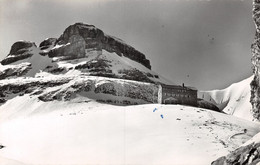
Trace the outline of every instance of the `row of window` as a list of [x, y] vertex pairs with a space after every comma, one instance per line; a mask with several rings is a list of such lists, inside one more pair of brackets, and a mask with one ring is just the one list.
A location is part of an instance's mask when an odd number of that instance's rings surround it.
[[190, 95], [186, 94], [176, 94], [170, 93], [166, 93], [163, 95], [168, 96], [179, 97], [183, 97], [190, 98]]
[[169, 89], [166, 88], [162, 91], [167, 91], [169, 94], [169, 92], [180, 93], [193, 93], [196, 91], [182, 89], [177, 90]]
[[179, 89], [179, 90], [168, 88], [163, 88], [167, 91], [171, 91], [178, 92], [182, 92], [183, 93], [187, 91], [183, 89], [184, 90]]

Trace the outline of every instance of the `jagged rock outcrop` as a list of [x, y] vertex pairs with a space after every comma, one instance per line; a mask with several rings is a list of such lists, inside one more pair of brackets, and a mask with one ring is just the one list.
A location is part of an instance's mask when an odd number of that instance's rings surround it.
[[32, 56], [33, 55], [32, 50], [37, 47], [34, 42], [24, 41], [17, 41], [19, 42], [15, 42], [12, 46], [10, 52], [5, 59], [1, 61], [2, 66], [3, 65], [6, 65], [17, 61], [25, 59]]
[[[76, 24], [69, 26], [64, 32], [57, 40], [57, 45], [62, 45], [59, 48], [52, 50], [49, 54], [50, 57], [69, 56], [72, 58], [76, 56], [81, 57], [85, 56], [83, 49], [93, 49], [101, 51], [103, 49], [109, 52], [114, 52], [121, 57], [122, 55], [142, 64], [143, 65], [151, 70], [150, 60], [146, 59], [145, 55], [135, 49], [129, 45], [128, 45], [121, 40], [111, 36], [107, 35], [101, 30], [92, 25], [89, 25], [81, 23], [76, 23]], [[65, 54], [64, 52], [70, 52]]]
[[44, 50], [50, 48], [50, 47], [55, 45], [57, 41], [57, 39], [55, 38], [49, 38], [45, 39], [45, 40], [41, 42], [39, 46], [41, 50]]
[[256, 164], [260, 163], [260, 143], [252, 143], [246, 146], [243, 146], [237, 149], [226, 156], [221, 157], [210, 164], [213, 165], [258, 165]]
[[253, 19], [255, 24], [256, 30], [254, 41], [251, 47], [252, 55], [253, 56], [252, 59], [253, 68], [254, 78], [252, 82], [251, 83], [251, 96], [250, 101], [252, 105], [252, 112], [255, 119], [260, 120], [260, 78], [260, 1], [258, 0], [254, 0], [253, 3]]
[[86, 44], [84, 39], [79, 35], [71, 35], [69, 38], [67, 43], [66, 44], [62, 44], [60, 47], [51, 49], [49, 53], [49, 57], [59, 57], [63, 56], [64, 58], [62, 59], [74, 59], [81, 58], [85, 56], [85, 44]]
[[15, 67], [10, 67], [4, 68], [1, 70], [0, 71], [0, 80], [4, 79], [8, 77], [18, 77], [26, 74], [32, 67], [31, 68], [31, 63], [27, 63], [29, 62], [25, 63], [24, 63], [13, 66]]

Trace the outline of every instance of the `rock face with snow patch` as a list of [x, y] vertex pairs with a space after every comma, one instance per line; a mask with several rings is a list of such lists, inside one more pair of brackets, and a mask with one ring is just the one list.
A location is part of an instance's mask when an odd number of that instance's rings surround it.
[[250, 165], [255, 165], [259, 163], [260, 163], [260, 152], [259, 154], [260, 148], [260, 143], [253, 143], [246, 146], [243, 146], [237, 149], [226, 156], [224, 156], [219, 158], [215, 161], [210, 164], [212, 165]]
[[114, 104], [127, 105], [144, 104], [156, 102], [157, 98], [158, 88], [155, 84], [144, 83], [132, 81], [100, 77], [98, 79], [94, 76], [70, 77], [56, 76], [58, 77], [46, 78], [41, 78], [21, 79], [14, 81], [11, 79], [0, 83], [0, 105], [10, 99], [17, 96], [22, 96], [27, 94], [41, 101], [46, 102], [57, 100], [60, 101], [69, 101], [78, 97], [82, 97], [98, 101], [99, 102], [112, 103]]
[[35, 43], [34, 42], [24, 41], [19, 41], [15, 43], [14, 43], [11, 48], [10, 52], [5, 59], [1, 61], [1, 64], [4, 65], [10, 64], [14, 62], [28, 58], [32, 56], [34, 54], [30, 51], [32, 51], [32, 48], [36, 47]]
[[0, 80], [4, 79], [8, 77], [18, 77], [24, 75], [31, 69], [32, 69], [31, 64], [32, 63], [24, 63], [16, 65], [13, 67], [8, 67], [2, 66], [2, 69], [0, 71]]
[[62, 44], [60, 47], [52, 49], [51, 50], [49, 53], [49, 57], [63, 57], [63, 61], [65, 59], [72, 59], [83, 58], [85, 55], [85, 46], [86, 44], [84, 39], [79, 35], [71, 35], [69, 38], [67, 43], [66, 44]]
[[251, 47], [253, 57], [252, 58], [253, 68], [254, 78], [252, 82], [251, 83], [251, 97], [250, 101], [252, 105], [252, 112], [255, 119], [260, 120], [260, 14], [259, 16], [260, 8], [260, 1], [258, 0], [254, 0], [253, 3], [253, 19], [256, 26], [256, 32], [254, 41]]
[[[67, 51], [62, 49], [74, 50], [79, 51], [80, 55], [84, 55], [83, 51], [85, 48], [88, 49], [102, 50], [103, 49], [111, 53], [114, 52], [118, 55], [121, 56], [123, 55], [141, 64], [150, 69], [151, 69], [150, 60], [146, 59], [145, 55], [135, 49], [129, 45], [128, 45], [121, 40], [111, 36], [107, 35], [101, 30], [92, 25], [89, 25], [81, 23], [76, 23], [76, 24], [69, 26], [60, 37], [57, 42], [58, 45], [65, 45], [69, 43], [74, 43], [74, 39], [79, 40], [79, 37], [82, 42], [77, 43], [79, 44], [74, 44], [74, 46], [69, 46], [69, 48], [64, 47], [60, 47], [60, 52], [65, 52]], [[51, 52], [50, 56], [52, 57], [61, 55], [58, 50], [58, 52]]]
[[55, 38], [49, 38], [45, 39], [45, 40], [41, 42], [39, 46], [41, 50], [44, 50], [50, 48], [50, 47], [55, 45], [57, 41], [57, 39]]

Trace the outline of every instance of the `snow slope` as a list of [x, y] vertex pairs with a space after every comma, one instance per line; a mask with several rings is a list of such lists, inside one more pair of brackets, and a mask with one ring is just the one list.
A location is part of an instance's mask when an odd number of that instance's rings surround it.
[[115, 52], [111, 53], [104, 50], [101, 52], [95, 50], [91, 50], [85, 49], [86, 55], [85, 57], [71, 60], [63, 60], [59, 61], [57, 57], [52, 58], [45, 56], [40, 55], [42, 51], [40, 48], [34, 47], [29, 51], [33, 54], [31, 57], [21, 60], [20, 60], [8, 65], [0, 65], [0, 79], [13, 78], [18, 77], [43, 77], [57, 75], [70, 75], [74, 76], [79, 75], [94, 75], [101, 76], [110, 77], [114, 77], [126, 79], [149, 82], [158, 82], [168, 84], [175, 84], [162, 76], [160, 76], [155, 72], [147, 68], [143, 65], [139, 63], [124, 56], [118, 56]]
[[1, 157], [0, 158], [1, 165], [24, 165], [26, 164], [17, 161], [5, 158]]
[[[0, 156], [6, 165], [11, 160], [28, 164], [98, 164], [102, 165], [107, 164], [188, 164], [207, 165], [220, 156], [225, 155], [229, 152], [242, 144], [260, 131], [260, 124], [241, 119], [236, 117], [199, 108], [177, 105], [162, 105], [156, 104], [128, 106], [117, 106], [106, 104], [101, 104], [94, 101], [79, 97], [69, 102], [58, 101], [42, 102], [32, 98], [27, 94], [22, 96], [18, 96], [5, 103], [10, 109], [0, 106], [0, 116], [5, 113], [11, 114], [19, 108], [20, 115], [12, 116], [0, 120], [0, 143], [6, 147], [0, 150]], [[245, 128], [247, 133], [243, 133]]]
[[[146, 74], [149, 74], [153, 76], [149, 77], [152, 81], [157, 82], [159, 82], [169, 84], [175, 84], [170, 81], [161, 76], [160, 76], [155, 72], [147, 68], [143, 65], [124, 56], [118, 56], [115, 52], [111, 53], [106, 51], [107, 50], [102, 50], [102, 54], [99, 54], [99, 52], [94, 50], [87, 50], [86, 48], [86, 57], [84, 58], [72, 60], [64, 61], [58, 61], [57, 63], [57, 67], [60, 68], [65, 68], [68, 72], [63, 73], [66, 75], [76, 74], [80, 74], [84, 73], [85, 75], [89, 75], [92, 73], [88, 71], [91, 70], [86, 68], [76, 72], [75, 71], [75, 67], [80, 66], [78, 65], [83, 65], [87, 62], [95, 62], [99, 60], [105, 61], [109, 66], [109, 68], [112, 72], [112, 73], [116, 75], [121, 75], [120, 71], [124, 71], [124, 70], [128, 71], [131, 70], [136, 69]], [[154, 77], [155, 75], [159, 76], [159, 78]]]
[[253, 76], [250, 77], [240, 82], [236, 83], [235, 83], [224, 89], [220, 90], [207, 91], [203, 91], [199, 92], [198, 97], [199, 97], [216, 105], [224, 112], [228, 114], [232, 115], [245, 119], [249, 120], [253, 120], [253, 117], [250, 111], [252, 107], [250, 102], [251, 92], [250, 84], [253, 78]]
[[[36, 100], [36, 101], [49, 102], [57, 100], [60, 101], [65, 101], [69, 102], [73, 99], [78, 98], [89, 100], [89, 99], [97, 101], [111, 104], [124, 105], [133, 105], [142, 104], [153, 103], [157, 102], [158, 98], [158, 86], [154, 84], [136, 81], [94, 76], [81, 76], [55, 75], [57, 76], [52, 76], [29, 78], [19, 78], [3, 80], [0, 81], [0, 105], [5, 109], [12, 109], [16, 108], [14, 105], [4, 104], [9, 101], [12, 102], [14, 97], [29, 94], [30, 98]], [[13, 114], [19, 114], [21, 107], [17, 107], [17, 111]], [[4, 117], [3, 113], [0, 117], [0, 119]], [[24, 101], [19, 99], [18, 104], [20, 101]]]

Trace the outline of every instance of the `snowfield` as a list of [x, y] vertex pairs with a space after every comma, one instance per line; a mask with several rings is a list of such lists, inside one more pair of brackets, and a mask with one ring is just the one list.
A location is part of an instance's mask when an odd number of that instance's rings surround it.
[[205, 91], [201, 91], [197, 96], [201, 98], [218, 106], [220, 110], [228, 114], [252, 121], [253, 120], [253, 116], [251, 112], [252, 107], [250, 102], [251, 92], [250, 83], [252, 82], [253, 76], [250, 77], [237, 83], [235, 83], [224, 89], [220, 90]]
[[[27, 94], [23, 96], [18, 96], [5, 103], [13, 108], [8, 109], [3, 106], [0, 107], [0, 117], [3, 113], [6, 118], [0, 118], [0, 144], [6, 147], [0, 149], [0, 156], [1, 164], [98, 164], [102, 165], [113, 164], [186, 164], [207, 165], [219, 157], [227, 154], [245, 142], [260, 131], [260, 124], [241, 119], [228, 115], [204, 109], [179, 105], [164, 105], [156, 104], [125, 106], [118, 106], [98, 103], [85, 97], [78, 97], [68, 102], [59, 101], [43, 102], [32, 98]], [[17, 114], [15, 115], [7, 115], [5, 114]]]

